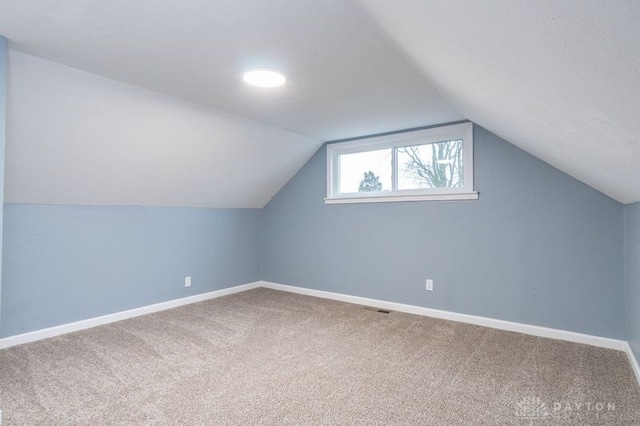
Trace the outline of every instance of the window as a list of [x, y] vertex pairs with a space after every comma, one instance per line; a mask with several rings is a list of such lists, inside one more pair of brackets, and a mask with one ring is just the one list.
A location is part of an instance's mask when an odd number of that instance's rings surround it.
[[324, 201], [329, 204], [339, 203], [439, 200], [465, 200], [478, 198], [478, 193], [473, 191], [473, 123], [459, 124], [384, 136], [374, 137], [327, 145], [327, 197]]

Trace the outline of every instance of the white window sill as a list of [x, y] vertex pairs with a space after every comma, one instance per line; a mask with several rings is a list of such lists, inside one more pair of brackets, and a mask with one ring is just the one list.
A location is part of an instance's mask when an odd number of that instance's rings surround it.
[[384, 196], [362, 197], [356, 197], [324, 198], [325, 204], [340, 204], [363, 203], [397, 202], [431, 201], [442, 201], [465, 200], [477, 200], [479, 196], [479, 192], [473, 192], [469, 193], [438, 194], [426, 195], [406, 195]]

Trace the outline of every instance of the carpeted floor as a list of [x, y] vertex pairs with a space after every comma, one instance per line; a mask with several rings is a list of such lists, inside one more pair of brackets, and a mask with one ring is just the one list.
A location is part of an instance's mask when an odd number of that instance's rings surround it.
[[384, 314], [370, 308], [265, 289], [258, 289], [0, 351], [0, 403], [3, 425], [204, 424], [418, 424], [422, 425], [571, 424], [640, 425], [640, 391], [625, 353], [616, 351], [395, 312]]

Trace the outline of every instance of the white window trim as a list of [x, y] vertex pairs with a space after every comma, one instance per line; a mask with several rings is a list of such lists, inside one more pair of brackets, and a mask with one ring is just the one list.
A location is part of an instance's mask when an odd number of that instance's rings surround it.
[[[383, 136], [365, 138], [353, 141], [327, 144], [327, 196], [324, 201], [327, 204], [389, 202], [441, 200], [471, 200], [478, 199], [478, 193], [473, 190], [473, 123], [465, 123], [438, 127]], [[463, 185], [457, 188], [440, 188], [352, 193], [338, 193], [338, 184], [340, 179], [339, 156], [351, 153], [401, 147], [416, 144], [434, 143], [454, 139], [463, 139], [463, 162], [464, 166]], [[392, 167], [392, 180], [395, 180], [396, 167]]]

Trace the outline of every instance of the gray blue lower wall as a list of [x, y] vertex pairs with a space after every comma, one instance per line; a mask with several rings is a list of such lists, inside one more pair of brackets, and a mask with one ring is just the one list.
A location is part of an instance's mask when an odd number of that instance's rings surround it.
[[[7, 94], [8, 59], [8, 43], [6, 37], [0, 36], [0, 206], [3, 206], [4, 196], [4, 181], [6, 133], [6, 116]], [[2, 259], [2, 232], [3, 228], [2, 223], [3, 222], [2, 209], [0, 209], [0, 259]], [[2, 282], [2, 263], [0, 260], [0, 283]], [[0, 305], [0, 330], [1, 328], [1, 303]], [[2, 293], [2, 286], [0, 285], [0, 301]]]
[[626, 296], [627, 307], [626, 314], [626, 325], [627, 339], [636, 359], [640, 361], [640, 203], [636, 203], [625, 206], [625, 271], [627, 287]]
[[[258, 281], [260, 277], [261, 211], [256, 209], [208, 209], [141, 207], [97, 207], [18, 205], [9, 204], [4, 206], [5, 217], [1, 323], [0, 336], [4, 337], [236, 285]], [[184, 288], [184, 276], [192, 276], [192, 287]]]
[[[273, 282], [373, 298], [614, 338], [625, 339], [625, 321], [630, 343], [638, 356], [640, 347], [640, 205], [624, 206], [480, 128], [475, 126], [475, 186], [481, 197], [476, 201], [325, 205], [326, 177], [325, 148], [321, 149], [264, 209], [196, 209], [186, 208], [5, 205], [3, 272], [0, 338], [263, 279]], [[425, 278], [435, 279], [434, 292], [424, 291]], [[184, 276], [193, 276], [193, 286], [184, 288]]]
[[[623, 205], [541, 161], [476, 125], [475, 130], [475, 189], [481, 193], [478, 201], [421, 202], [325, 205], [322, 198], [326, 196], [326, 149], [322, 148], [263, 210], [263, 245], [262, 278], [267, 281], [409, 304], [620, 339], [625, 335], [623, 252]], [[434, 278], [434, 292], [425, 291], [425, 278]]]

